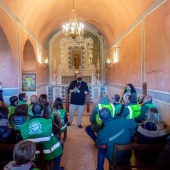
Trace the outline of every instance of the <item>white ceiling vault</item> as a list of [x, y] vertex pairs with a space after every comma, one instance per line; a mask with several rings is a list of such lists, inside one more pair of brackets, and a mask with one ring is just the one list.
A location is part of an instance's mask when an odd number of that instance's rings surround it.
[[[109, 46], [111, 46], [119, 36], [125, 32], [139, 17], [146, 10], [151, 6], [160, 3], [164, 0], [74, 0], [76, 15], [79, 21], [80, 21], [86, 25], [86, 23], [94, 27], [99, 30], [99, 31], [103, 36], [106, 40]], [[44, 44], [49, 36], [56, 30], [61, 28], [63, 24], [69, 21], [70, 16], [72, 8], [72, 0], [0, 0], [1, 3], [8, 11], [13, 13], [26, 27], [34, 36]]]

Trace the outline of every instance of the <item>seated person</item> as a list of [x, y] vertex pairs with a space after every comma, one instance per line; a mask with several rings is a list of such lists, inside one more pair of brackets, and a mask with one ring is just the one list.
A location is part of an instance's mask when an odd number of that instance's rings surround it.
[[25, 122], [29, 120], [28, 111], [28, 105], [26, 104], [20, 104], [22, 105], [17, 105], [15, 111], [15, 113], [9, 118], [11, 126], [16, 130], [19, 130], [21, 125]]
[[[126, 119], [120, 116], [116, 117], [113, 118], [111, 115], [110, 110], [106, 108], [104, 108], [100, 110], [99, 113], [100, 118], [104, 125], [103, 129], [99, 130], [99, 133], [98, 131], [96, 142], [98, 146], [97, 166], [97, 170], [103, 170], [105, 156], [109, 161], [112, 161], [113, 157], [113, 153], [114, 147], [113, 149], [113, 144], [117, 143], [118, 144], [128, 144], [131, 142], [131, 138], [134, 136], [137, 125], [135, 121], [131, 119]], [[121, 151], [117, 156], [117, 162], [126, 162], [130, 160], [132, 154], [131, 151]]]
[[14, 161], [9, 162], [4, 168], [4, 170], [39, 170], [35, 167], [37, 166], [31, 161], [35, 158], [36, 147], [35, 143], [31, 142], [33, 141], [25, 140], [27, 141], [21, 141], [16, 144], [14, 148], [13, 155], [13, 159]]
[[8, 120], [8, 108], [6, 107], [1, 107], [0, 105], [0, 143], [16, 143], [16, 140], [14, 130], [12, 127], [10, 127]]
[[139, 116], [141, 111], [141, 107], [137, 104], [137, 99], [136, 97], [132, 95], [133, 96], [129, 95], [126, 95], [124, 99], [125, 108], [123, 110], [121, 114], [121, 116], [127, 119], [133, 119], [138, 116]]
[[39, 103], [43, 106], [43, 110], [46, 106], [45, 104], [51, 105], [50, 104], [48, 101], [47, 96], [46, 94], [41, 94], [39, 97]]
[[0, 106], [2, 107], [6, 107], [6, 104], [4, 102], [0, 101]]
[[115, 108], [111, 102], [110, 104], [110, 101], [106, 94], [102, 94], [101, 96], [98, 104], [94, 106], [94, 107], [90, 116], [90, 119], [91, 125], [86, 126], [85, 130], [87, 134], [91, 137], [94, 142], [95, 142], [96, 138], [96, 134], [99, 130], [103, 128], [103, 124], [101, 120], [100, 121], [99, 112], [102, 108], [108, 108], [110, 111], [113, 118], [115, 114]]
[[[19, 136], [17, 135], [12, 127], [10, 127], [8, 120], [8, 108], [6, 107], [1, 107], [0, 105], [0, 143], [3, 144], [12, 144], [16, 143], [21, 139], [17, 137]], [[5, 151], [3, 152], [5, 153], [0, 153], [0, 161], [5, 162], [10, 161], [8, 160], [12, 160], [12, 152], [8, 151], [9, 152]]]
[[[161, 118], [160, 114], [156, 108], [150, 108], [147, 112], [147, 117], [146, 121], [139, 126], [137, 130], [137, 140], [136, 142], [140, 144], [152, 144], [157, 143], [155, 144], [161, 143], [165, 143], [168, 133], [168, 126], [165, 122], [161, 120]], [[139, 154], [138, 152], [138, 156], [140, 160], [140, 161], [145, 162], [151, 162], [157, 160], [159, 153], [144, 152], [140, 152]]]
[[170, 158], [170, 136], [167, 137], [167, 142], [164, 148], [160, 154], [158, 159], [158, 163], [159, 167], [163, 169], [168, 169], [166, 170], [170, 169], [170, 160], [169, 162]]
[[115, 108], [115, 116], [120, 116], [120, 112], [122, 109], [122, 107], [125, 107], [121, 104], [123, 103], [119, 103], [120, 97], [118, 94], [115, 94], [113, 98], [112, 96], [113, 102], [113, 104]]
[[26, 101], [27, 103], [27, 97], [26, 93], [20, 93], [18, 97], [19, 100], [18, 105], [27, 104]]
[[31, 102], [28, 106], [28, 114], [29, 116], [33, 116], [32, 110], [32, 106], [36, 103], [38, 102], [38, 96], [36, 95], [31, 95], [30, 100]]
[[142, 106], [141, 107], [141, 111], [140, 115], [135, 118], [134, 118], [137, 123], [141, 123], [145, 121], [147, 117], [147, 112], [149, 108], [155, 108], [155, 107], [152, 102], [152, 97], [147, 95], [147, 96], [144, 97]]
[[11, 96], [9, 100], [10, 101], [10, 105], [8, 107], [9, 112], [9, 116], [13, 114], [14, 114], [16, 107], [18, 103], [18, 97], [16, 96]]
[[144, 96], [146, 95], [142, 94], [138, 96], [138, 103], [141, 107], [142, 106], [144, 98], [146, 97]]
[[57, 114], [60, 116], [60, 120], [62, 124], [62, 128], [60, 129], [60, 133], [64, 132], [67, 126], [66, 125], [68, 121], [68, 117], [67, 116], [66, 111], [63, 106], [63, 103], [61, 98], [56, 98], [56, 99], [53, 105], [53, 113], [54, 115]]
[[135, 97], [136, 98], [137, 98], [137, 94], [135, 89], [133, 85], [129, 83], [127, 84], [122, 96], [121, 103], [123, 102], [124, 96], [126, 93], [130, 93], [130, 95]]
[[50, 119], [46, 119], [42, 117], [43, 110], [43, 106], [38, 102], [39, 103], [34, 104], [32, 108], [33, 116], [30, 120], [24, 123], [20, 128], [21, 134], [24, 140], [28, 139], [34, 142], [43, 142], [44, 144], [44, 159], [48, 161], [49, 160], [53, 160], [54, 158], [54, 163], [53, 170], [61, 170], [65, 169], [63, 167], [59, 167], [62, 154], [62, 147], [57, 139], [52, 132], [52, 120]]
[[59, 141], [60, 139], [60, 131], [62, 127], [62, 123], [60, 119], [60, 116], [57, 114], [54, 115], [53, 113], [53, 109], [52, 109], [51, 105], [48, 104], [50, 103], [45, 103], [44, 106], [42, 117], [46, 119], [51, 119], [52, 121], [52, 133], [56, 136]]

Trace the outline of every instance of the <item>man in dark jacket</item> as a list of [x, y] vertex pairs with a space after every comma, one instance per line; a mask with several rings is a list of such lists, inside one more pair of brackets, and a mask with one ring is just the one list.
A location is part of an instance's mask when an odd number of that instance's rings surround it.
[[82, 80], [82, 75], [81, 73], [77, 73], [76, 76], [76, 80], [72, 81], [70, 84], [68, 89], [68, 93], [71, 93], [70, 105], [70, 109], [69, 107], [70, 113], [69, 120], [67, 124], [67, 126], [70, 126], [73, 121], [74, 115], [74, 113], [77, 109], [78, 114], [77, 119], [77, 126], [80, 128], [82, 128], [82, 124], [81, 126], [82, 120], [82, 114], [84, 110], [85, 98], [85, 97], [89, 92], [88, 88], [87, 83]]
[[94, 107], [90, 116], [90, 119], [91, 125], [86, 126], [85, 130], [87, 134], [91, 137], [94, 142], [95, 142], [96, 138], [96, 134], [94, 133], [97, 133], [102, 127], [103, 129], [103, 124], [100, 119], [99, 116], [99, 110], [101, 110], [103, 108], [108, 108], [110, 111], [112, 115], [113, 118], [115, 114], [115, 108], [113, 104], [111, 103], [110, 102], [110, 101], [106, 94], [102, 94], [98, 104], [94, 106]]
[[[97, 137], [96, 142], [99, 148], [98, 149], [97, 170], [103, 170], [105, 156], [109, 161], [112, 161], [113, 156], [113, 152], [114, 148], [113, 149], [113, 144], [117, 143], [118, 144], [129, 144], [131, 140], [131, 139], [134, 135], [137, 125], [135, 121], [131, 119], [126, 119], [120, 116], [121, 117], [112, 117], [109, 109], [105, 108], [104, 108], [99, 111], [99, 115], [102, 122], [103, 122], [104, 126], [101, 130], [99, 130]], [[131, 151], [121, 151], [117, 156], [117, 160], [118, 162], [122, 162], [129, 161], [131, 157]]]

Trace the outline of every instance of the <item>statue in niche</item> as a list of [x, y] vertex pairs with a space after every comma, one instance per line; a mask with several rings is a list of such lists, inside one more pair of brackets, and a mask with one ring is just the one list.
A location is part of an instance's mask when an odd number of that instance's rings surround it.
[[75, 53], [74, 58], [74, 67], [75, 69], [79, 69], [80, 61], [80, 57], [78, 53]]

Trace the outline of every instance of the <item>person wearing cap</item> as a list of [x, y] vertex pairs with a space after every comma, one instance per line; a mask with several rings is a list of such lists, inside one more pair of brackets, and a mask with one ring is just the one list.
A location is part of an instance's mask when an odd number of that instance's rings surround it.
[[126, 97], [124, 99], [125, 107], [122, 112], [121, 115], [123, 117], [127, 119], [134, 119], [135, 117], [139, 116], [141, 112], [141, 108], [137, 103], [137, 98], [133, 95], [126, 95]]
[[152, 97], [148, 95], [144, 97], [142, 106], [141, 107], [141, 111], [140, 115], [135, 118], [134, 120], [138, 123], [142, 123], [146, 120], [147, 116], [147, 111], [152, 108], [157, 108], [153, 105], [152, 101]]
[[18, 103], [18, 97], [16, 96], [12, 96], [9, 98], [10, 104], [8, 107], [9, 112], [9, 116], [13, 114], [14, 114], [16, 107]]
[[29, 140], [35, 142], [42, 142], [44, 143], [43, 147], [44, 145], [43, 153], [44, 151], [44, 159], [45, 161], [52, 160], [54, 159], [54, 163], [53, 170], [64, 170], [64, 167], [60, 167], [61, 156], [62, 156], [63, 151], [59, 141], [58, 140], [54, 135], [52, 132], [52, 121], [49, 117], [49, 119], [46, 119], [42, 117], [43, 111], [43, 106], [38, 102], [35, 104], [34, 104], [32, 108], [33, 116], [28, 122], [26, 122], [20, 127], [21, 135], [24, 140]]
[[110, 102], [110, 101], [106, 94], [102, 94], [98, 104], [94, 106], [94, 107], [90, 116], [90, 119], [91, 125], [86, 126], [85, 130], [87, 134], [91, 137], [94, 142], [95, 142], [96, 136], [95, 132], [96, 134], [102, 127], [103, 129], [103, 124], [101, 120], [100, 121], [99, 112], [102, 108], [108, 108], [110, 111], [113, 118], [115, 115], [115, 108], [113, 104], [111, 103]]
[[[106, 158], [110, 161], [112, 161], [113, 156], [113, 152], [114, 148], [113, 147], [115, 143], [120, 144], [128, 144], [131, 142], [131, 138], [134, 136], [137, 125], [137, 124], [134, 120], [130, 119], [126, 119], [120, 116], [118, 117], [112, 117], [109, 109], [105, 108], [104, 108], [100, 110], [99, 113], [100, 118], [104, 125], [104, 127], [100, 130], [99, 131], [97, 135], [96, 143], [98, 146], [97, 166], [97, 170], [103, 170], [104, 163], [104, 159]], [[131, 151], [121, 151], [123, 152], [119, 152], [119, 154], [117, 157], [117, 161], [120, 162], [125, 162], [130, 160], [131, 156]]]
[[121, 103], [119, 103], [120, 97], [118, 94], [115, 94], [112, 98], [113, 100], [113, 104], [115, 108], [115, 116], [119, 116], [121, 112], [121, 109], [122, 111], [125, 106]]

